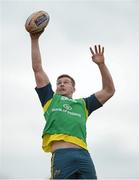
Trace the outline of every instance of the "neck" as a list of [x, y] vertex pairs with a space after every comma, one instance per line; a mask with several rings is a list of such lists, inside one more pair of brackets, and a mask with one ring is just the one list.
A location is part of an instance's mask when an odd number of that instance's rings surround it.
[[58, 95], [66, 97], [71, 99], [72, 97], [72, 95], [63, 95], [56, 92]]

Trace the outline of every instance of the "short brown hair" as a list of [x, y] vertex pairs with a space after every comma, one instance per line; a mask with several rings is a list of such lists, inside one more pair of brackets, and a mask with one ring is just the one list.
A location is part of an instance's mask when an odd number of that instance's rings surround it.
[[66, 74], [61, 74], [63, 75], [58, 76], [57, 81], [62, 78], [65, 77], [69, 78], [72, 82], [73, 87], [75, 87], [75, 81], [70, 75]]

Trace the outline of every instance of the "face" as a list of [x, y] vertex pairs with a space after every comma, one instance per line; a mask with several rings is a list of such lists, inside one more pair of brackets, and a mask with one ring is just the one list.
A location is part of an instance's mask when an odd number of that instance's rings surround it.
[[75, 88], [73, 86], [71, 79], [67, 77], [63, 77], [57, 80], [57, 84], [56, 93], [60, 95], [68, 97], [72, 97], [73, 92], [74, 94]]

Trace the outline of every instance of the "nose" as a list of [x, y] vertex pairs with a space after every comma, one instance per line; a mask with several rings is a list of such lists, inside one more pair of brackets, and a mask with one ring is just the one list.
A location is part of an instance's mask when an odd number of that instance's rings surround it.
[[64, 85], [63, 81], [60, 85], [62, 88]]

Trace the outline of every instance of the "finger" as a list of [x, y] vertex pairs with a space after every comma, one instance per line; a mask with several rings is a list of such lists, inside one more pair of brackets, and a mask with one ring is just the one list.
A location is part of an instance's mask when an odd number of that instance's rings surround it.
[[98, 45], [98, 50], [100, 54], [101, 52], [101, 47], [102, 46]]
[[97, 55], [98, 53], [97, 46], [96, 45], [94, 46], [95, 52]]
[[90, 50], [93, 56], [95, 54], [91, 47], [90, 46]]
[[104, 53], [104, 47], [102, 47], [102, 56]]

